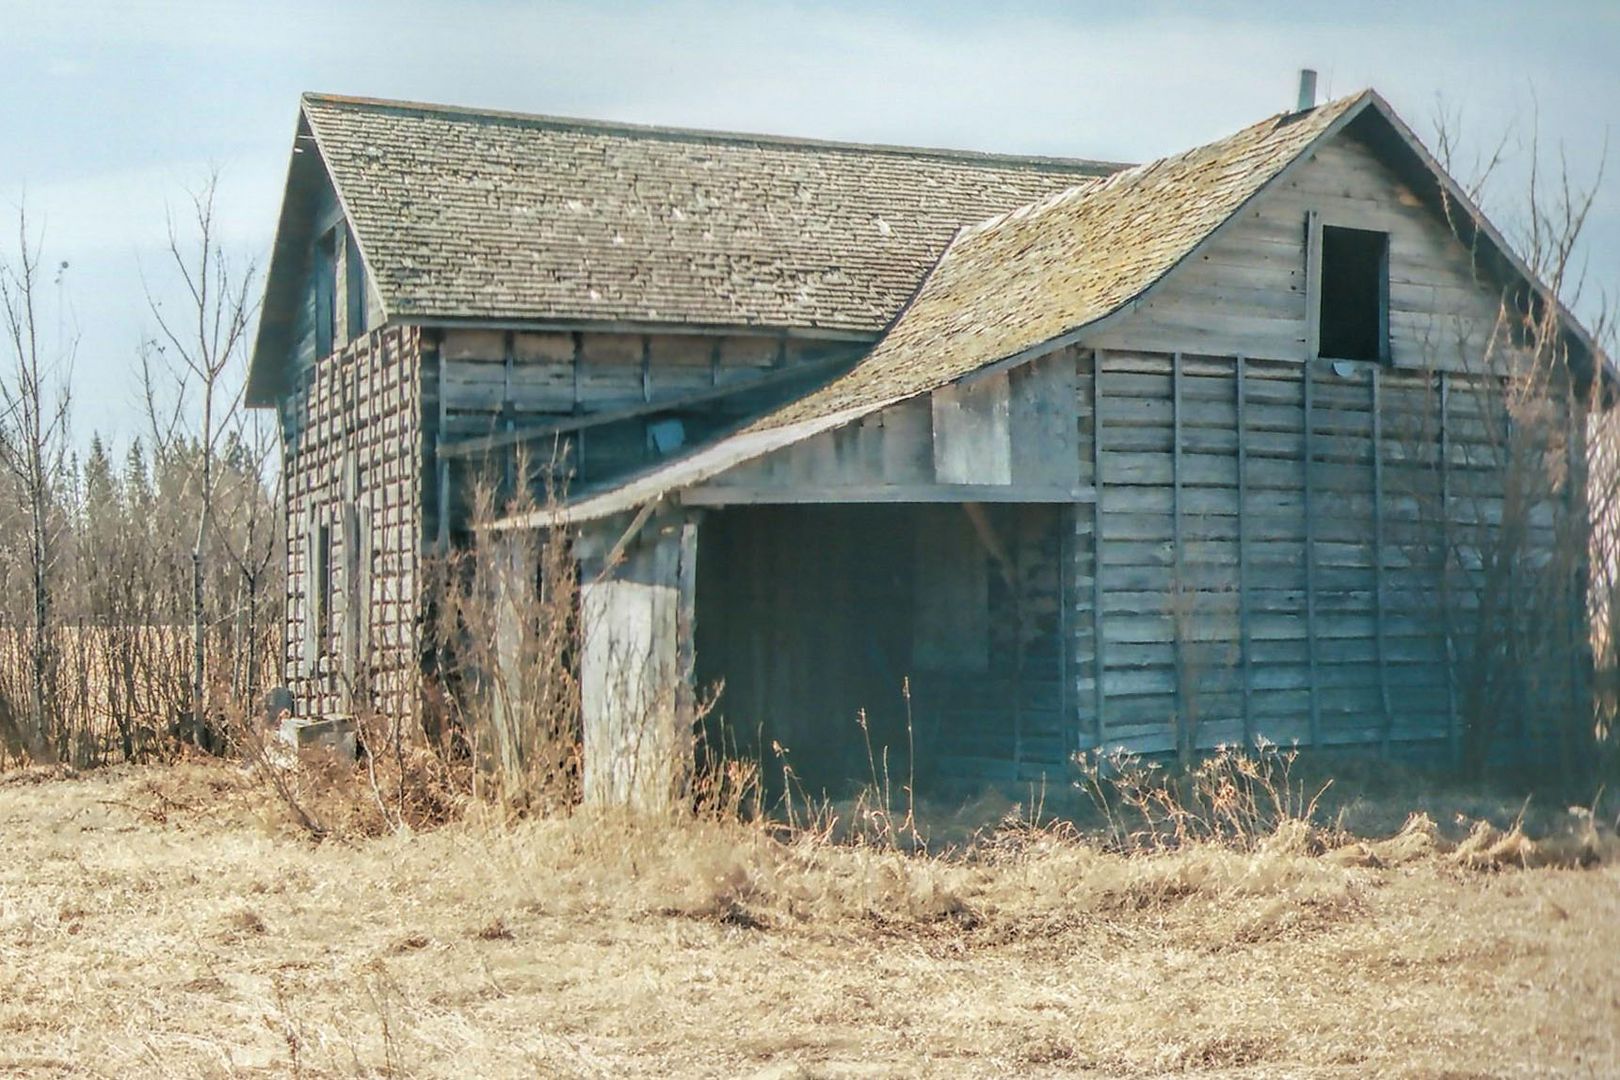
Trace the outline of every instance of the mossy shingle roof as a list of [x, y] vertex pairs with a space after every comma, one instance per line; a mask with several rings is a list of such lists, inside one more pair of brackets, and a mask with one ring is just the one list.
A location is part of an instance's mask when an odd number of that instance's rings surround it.
[[1316, 140], [1367, 99], [1365, 94], [1338, 100], [1307, 112], [1274, 116], [1218, 141], [1040, 199], [966, 228], [953, 240], [908, 306], [874, 349], [844, 376], [760, 421], [767, 425], [785, 425], [875, 402], [890, 402], [930, 390], [1087, 325], [1121, 308], [1156, 283]]
[[612, 513], [667, 492], [702, 482], [737, 465], [1052, 343], [1117, 311], [1150, 289], [1317, 141], [1372, 100], [1364, 93], [1300, 113], [1275, 116], [1216, 142], [1064, 190], [964, 228], [949, 245], [906, 307], [876, 346], [841, 377], [761, 417], [731, 437], [627, 481], [614, 490], [582, 498], [568, 513], [575, 520]]

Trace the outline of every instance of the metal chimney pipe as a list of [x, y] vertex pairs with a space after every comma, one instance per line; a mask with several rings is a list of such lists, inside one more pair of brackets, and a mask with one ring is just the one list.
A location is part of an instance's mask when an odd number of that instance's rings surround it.
[[1305, 68], [1300, 71], [1299, 79], [1297, 111], [1306, 111], [1316, 107], [1317, 72], [1313, 69]]

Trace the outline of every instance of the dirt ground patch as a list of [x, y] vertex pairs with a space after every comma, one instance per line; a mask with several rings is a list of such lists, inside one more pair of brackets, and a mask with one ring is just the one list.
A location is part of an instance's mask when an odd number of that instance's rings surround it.
[[269, 822], [230, 766], [186, 766], [180, 773], [132, 768], [45, 782], [0, 782], [0, 1073], [46, 1076], [750, 1076], [793, 1077], [1077, 1075], [1365, 1076], [1613, 1075], [1620, 1072], [1620, 868], [1517, 868], [1508, 856], [1443, 855], [1421, 837], [1316, 855], [1284, 836], [1257, 854], [1208, 848], [1130, 859], [1043, 838], [975, 859], [925, 859], [872, 850], [778, 844], [752, 829], [696, 824], [677, 830], [588, 818], [314, 845]]

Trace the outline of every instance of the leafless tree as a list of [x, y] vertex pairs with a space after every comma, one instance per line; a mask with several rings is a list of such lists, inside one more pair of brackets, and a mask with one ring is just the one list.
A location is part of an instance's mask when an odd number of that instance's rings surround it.
[[[282, 540], [277, 492], [264, 488], [263, 479], [271, 469], [271, 459], [279, 444], [276, 428], [261, 412], [237, 410], [230, 436], [231, 489], [221, 493], [218, 510], [222, 527], [218, 531], [219, 543], [235, 573], [236, 585], [232, 622], [235, 642], [233, 684], [249, 700], [259, 693], [262, 681], [260, 641], [265, 627], [267, 592], [275, 574]], [[281, 472], [274, 470], [278, 484]]]
[[67, 463], [69, 384], [76, 339], [58, 334], [59, 340], [47, 344], [41, 323], [42, 239], [31, 236], [26, 207], [18, 208], [15, 262], [0, 263], [0, 303], [11, 363], [0, 379], [0, 462], [14, 479], [29, 529], [28, 564], [31, 606], [29, 714], [25, 736], [30, 754], [37, 759], [51, 759], [53, 655], [53, 571], [59, 555], [57, 537], [59, 525], [53, 487]]
[[[1578, 305], [1588, 310], [1589, 329], [1601, 348], [1613, 349], [1614, 337], [1605, 297], [1590, 297], [1580, 256], [1589, 216], [1604, 179], [1601, 163], [1589, 182], [1579, 182], [1561, 153], [1549, 177], [1533, 124], [1525, 146], [1529, 166], [1524, 188], [1509, 200], [1510, 242], [1543, 292], [1527, 284], [1505, 287], [1478, 378], [1452, 379], [1453, 397], [1477, 428], [1470, 466], [1492, 477], [1482, 490], [1430, 491], [1428, 512], [1445, 522], [1443, 549], [1433, 553], [1442, 575], [1442, 601], [1462, 723], [1462, 764], [1474, 776], [1484, 772], [1504, 731], [1533, 713], [1555, 740], [1562, 771], [1571, 780], [1591, 765], [1593, 740], [1613, 742], [1613, 730], [1601, 731], [1587, 680], [1595, 643], [1599, 690], [1605, 683], [1605, 637], [1582, 617], [1581, 600], [1589, 597], [1595, 612], [1606, 611], [1617, 554], [1613, 509], [1620, 497], [1615, 435], [1603, 380], [1571, 346], [1565, 314]], [[1475, 177], [1464, 193], [1477, 206], [1506, 161], [1511, 139], [1507, 134], [1479, 157], [1460, 166]], [[1480, 264], [1482, 231], [1470, 207], [1445, 196], [1445, 212], [1455, 234], [1471, 246]], [[1441, 113], [1436, 122], [1438, 157], [1450, 173], [1459, 169], [1460, 116]], [[1436, 368], [1445, 349], [1473, 356], [1466, 328], [1435, 327]], [[1443, 405], [1430, 409], [1421, 440], [1434, 443]]]
[[[160, 452], [168, 449], [177, 432], [189, 428], [196, 451], [194, 485], [197, 511], [191, 552], [190, 611], [192, 653], [190, 690], [192, 737], [201, 744], [207, 730], [207, 632], [210, 618], [205, 588], [210, 537], [215, 525], [218, 456], [224, 439], [235, 429], [242, 405], [243, 381], [233, 376], [246, 348], [248, 328], [257, 309], [252, 297], [257, 268], [250, 262], [237, 266], [226, 255], [220, 239], [217, 213], [218, 173], [214, 172], [190, 197], [189, 235], [184, 236], [171, 217], [168, 223], [167, 255], [186, 297], [181, 312], [171, 315], [147, 289], [148, 307], [159, 331], [143, 357], [149, 420]], [[175, 411], [166, 421], [160, 418], [152, 381], [154, 356], [176, 381]]]

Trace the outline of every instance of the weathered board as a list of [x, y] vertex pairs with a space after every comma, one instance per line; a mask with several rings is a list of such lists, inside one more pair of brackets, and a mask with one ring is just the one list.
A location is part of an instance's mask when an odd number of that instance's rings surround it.
[[980, 501], [1023, 503], [1070, 503], [1089, 500], [1087, 465], [1078, 452], [1079, 431], [1074, 424], [1077, 370], [1075, 352], [1065, 349], [1014, 371], [951, 386], [888, 407], [745, 464], [683, 494], [686, 501], [702, 505], [793, 503]]
[[626, 547], [623, 559], [608, 573], [590, 567], [581, 590], [582, 636], [579, 661], [583, 744], [584, 797], [590, 803], [627, 805], [649, 812], [671, 811], [687, 793], [692, 760], [693, 680], [691, 649], [698, 531], [693, 522], [676, 519], [650, 522]]
[[639, 334], [615, 332], [542, 332], [460, 329], [443, 331], [437, 367], [425, 381], [424, 405], [433, 445], [447, 449], [434, 460], [434, 498], [430, 499], [430, 531], [442, 546], [463, 539], [472, 488], [492, 482], [505, 494], [514, 490], [517, 462], [527, 463], [527, 482], [540, 498], [611, 481], [704, 440], [830, 376], [841, 361], [852, 361], [856, 354], [848, 342], [742, 334]]

